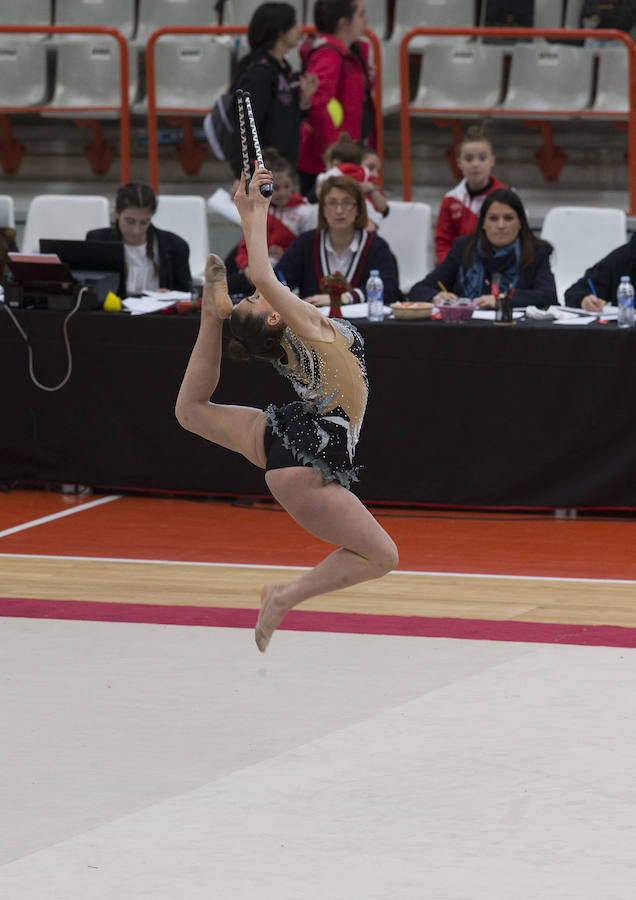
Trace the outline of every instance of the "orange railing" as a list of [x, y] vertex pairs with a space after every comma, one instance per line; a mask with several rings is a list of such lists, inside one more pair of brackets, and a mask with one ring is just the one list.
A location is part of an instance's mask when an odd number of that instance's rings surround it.
[[[630, 215], [636, 215], [636, 47], [627, 33], [612, 29], [562, 29], [483, 27], [443, 28], [429, 28], [419, 27], [406, 33], [400, 44], [401, 132], [403, 186], [403, 200], [412, 200], [411, 145], [410, 113], [426, 113], [430, 115], [452, 113], [459, 117], [466, 115], [481, 115], [526, 118], [530, 116], [540, 119], [565, 116], [627, 119], [629, 170]], [[560, 110], [516, 109], [490, 107], [485, 109], [465, 108], [422, 108], [409, 105], [408, 44], [417, 35], [440, 37], [466, 37], [551, 38], [561, 41], [586, 38], [621, 41], [625, 45], [628, 55], [629, 112], [624, 111]]]
[[60, 107], [47, 105], [19, 106], [0, 106], [0, 116], [12, 113], [53, 112], [118, 112], [120, 117], [120, 144], [121, 178], [122, 184], [130, 180], [130, 113], [128, 93], [129, 75], [128, 44], [125, 37], [117, 29], [105, 26], [52, 26], [0, 25], [0, 34], [27, 34], [31, 33], [60, 34], [87, 34], [110, 35], [118, 42], [120, 55], [120, 104], [114, 107], [108, 106], [84, 106]]
[[[164, 35], [247, 35], [248, 26], [209, 26], [183, 27], [163, 27], [156, 30], [149, 36], [146, 46], [146, 81], [149, 181], [155, 191], [159, 191], [159, 161], [157, 131], [157, 113], [179, 114], [189, 112], [183, 107], [157, 107], [154, 50], [157, 40]], [[383, 129], [381, 85], [382, 81], [382, 67], [380, 41], [372, 31], [366, 31], [365, 35], [371, 42], [373, 49], [373, 57], [376, 73], [373, 95], [376, 118], [377, 149], [382, 160], [384, 135]], [[301, 26], [300, 31], [305, 34], [313, 34], [317, 30], [312, 26]], [[191, 112], [202, 112], [198, 108]], [[210, 101], [213, 93], [211, 85]]]

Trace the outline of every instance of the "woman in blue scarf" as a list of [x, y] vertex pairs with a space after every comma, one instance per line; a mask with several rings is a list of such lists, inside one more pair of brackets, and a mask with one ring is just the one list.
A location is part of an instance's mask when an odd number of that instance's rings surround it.
[[511, 295], [514, 307], [524, 307], [530, 305], [546, 307], [557, 302], [555, 281], [549, 262], [552, 245], [534, 236], [528, 224], [524, 208], [516, 192], [506, 188], [500, 188], [491, 192], [484, 202], [476, 229], [472, 234], [456, 238], [448, 255], [427, 277], [414, 285], [409, 294], [409, 301], [440, 301], [459, 297], [471, 299], [481, 308], [495, 308], [495, 295]]

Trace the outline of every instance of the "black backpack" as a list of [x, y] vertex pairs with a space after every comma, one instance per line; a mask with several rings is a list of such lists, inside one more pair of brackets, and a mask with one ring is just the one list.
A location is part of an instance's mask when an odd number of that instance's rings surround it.
[[636, 0], [615, 0], [615, 2], [608, 2], [608, 0], [585, 0], [581, 9], [580, 26], [586, 28], [601, 28], [616, 29], [628, 32], [636, 25]]
[[513, 3], [508, 0], [488, 0], [485, 4], [485, 13], [483, 13], [483, 24], [487, 27], [534, 27], [534, 0], [517, 0]]
[[203, 124], [204, 132], [212, 151], [217, 159], [228, 160], [231, 156], [234, 145], [234, 137], [236, 117], [235, 103], [236, 104], [234, 92], [228, 92], [219, 97], [209, 113], [204, 117]]

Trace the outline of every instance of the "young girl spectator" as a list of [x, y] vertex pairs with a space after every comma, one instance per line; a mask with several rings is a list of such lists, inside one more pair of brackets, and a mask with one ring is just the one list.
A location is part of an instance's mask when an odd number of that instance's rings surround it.
[[189, 264], [189, 247], [186, 241], [172, 232], [156, 228], [152, 223], [152, 218], [157, 208], [157, 198], [150, 185], [139, 182], [129, 182], [118, 189], [115, 201], [115, 226], [88, 231], [85, 240], [104, 241], [122, 241], [124, 245], [126, 270], [126, 284], [119, 287], [126, 297], [146, 290], [156, 290], [162, 288], [169, 290], [192, 291], [192, 279]]
[[[267, 216], [267, 242], [270, 261], [274, 267], [286, 250], [300, 233], [315, 227], [317, 215], [315, 207], [311, 206], [299, 193], [294, 192], [294, 172], [289, 162], [285, 159], [272, 147], [263, 151], [265, 166], [273, 174], [273, 192]], [[231, 294], [249, 294], [254, 290], [249, 277], [249, 266], [245, 236], [243, 236], [232, 261], [232, 253], [226, 261], [228, 268], [228, 283]]]
[[327, 147], [336, 142], [341, 132], [346, 131], [354, 141], [375, 146], [373, 101], [371, 95], [371, 77], [367, 63], [368, 45], [360, 40], [364, 33], [367, 23], [363, 0], [316, 0], [314, 7], [314, 23], [319, 34], [308, 37], [302, 45], [300, 52], [304, 70], [309, 74], [317, 76], [319, 85], [311, 100], [310, 113], [301, 123], [299, 169], [301, 193], [306, 197], [314, 185], [316, 175], [324, 170], [324, 153]]
[[437, 264], [447, 256], [456, 237], [472, 233], [476, 227], [482, 205], [487, 195], [493, 190], [505, 186], [491, 173], [495, 163], [495, 158], [490, 140], [485, 135], [484, 125], [475, 125], [468, 128], [457, 152], [457, 163], [464, 177], [459, 184], [445, 195], [441, 204], [435, 230], [435, 250]]
[[383, 192], [377, 183], [381, 168], [380, 159], [376, 151], [370, 148], [363, 148], [355, 142], [344, 131], [336, 143], [327, 148], [325, 155], [326, 172], [319, 173], [316, 179], [316, 189], [320, 188], [325, 179], [334, 175], [348, 175], [358, 182], [366, 200], [368, 220], [367, 230], [376, 230], [389, 211], [388, 203]]

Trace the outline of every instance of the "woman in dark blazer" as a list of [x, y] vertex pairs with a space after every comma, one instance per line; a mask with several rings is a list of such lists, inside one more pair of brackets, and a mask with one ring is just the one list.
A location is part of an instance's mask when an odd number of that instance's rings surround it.
[[556, 287], [549, 260], [553, 245], [534, 236], [528, 224], [524, 208], [516, 192], [505, 188], [493, 190], [484, 201], [476, 229], [471, 235], [456, 238], [448, 255], [427, 277], [414, 285], [409, 294], [409, 300], [437, 302], [458, 297], [471, 299], [481, 308], [494, 308], [496, 295], [511, 295], [514, 307], [532, 306], [547, 307], [557, 302]]
[[138, 294], [145, 290], [167, 289], [188, 292], [192, 290], [192, 278], [189, 265], [189, 247], [186, 241], [174, 233], [156, 228], [151, 220], [157, 208], [157, 198], [151, 187], [145, 183], [129, 182], [118, 189], [115, 202], [116, 221], [113, 227], [92, 230], [87, 233], [86, 241], [122, 241], [124, 245], [126, 268], [126, 284], [119, 286], [126, 296]]
[[565, 305], [574, 307], [579, 306], [588, 311], [598, 312], [602, 310], [606, 304], [616, 304], [617, 290], [622, 276], [626, 275], [630, 277], [632, 284], [636, 284], [636, 233], [628, 242], [612, 251], [585, 271], [582, 277], [567, 289], [565, 293]]

